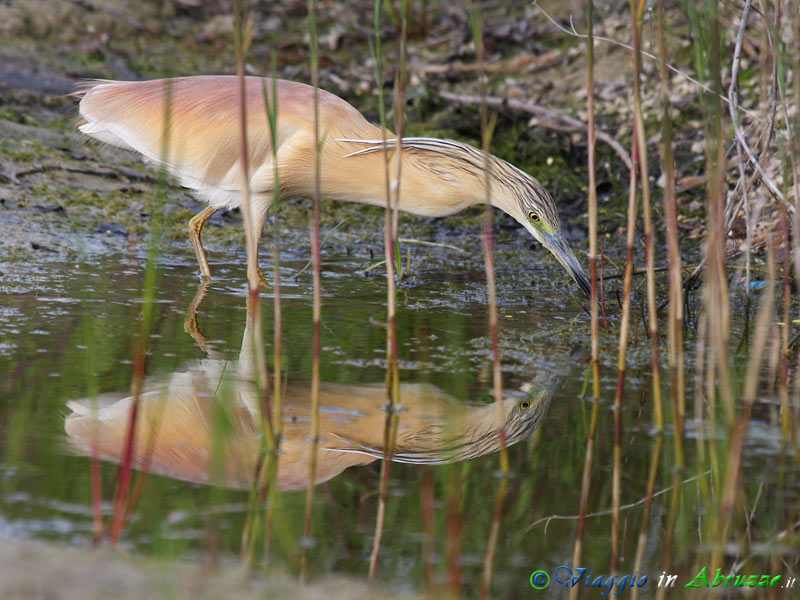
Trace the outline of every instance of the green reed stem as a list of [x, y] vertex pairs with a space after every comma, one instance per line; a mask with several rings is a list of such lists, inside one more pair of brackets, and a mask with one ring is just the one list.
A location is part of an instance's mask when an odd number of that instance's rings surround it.
[[663, 144], [662, 167], [665, 176], [664, 209], [666, 228], [668, 263], [669, 291], [668, 357], [671, 399], [674, 428], [675, 456], [677, 468], [683, 468], [685, 464], [683, 448], [683, 436], [685, 416], [685, 391], [683, 315], [681, 262], [678, 229], [673, 146], [673, 129], [670, 111], [669, 88], [664, 0], [659, 0], [658, 9], [659, 34], [658, 43], [660, 59], [659, 68], [662, 102], [662, 134]]
[[[387, 404], [384, 428], [384, 452], [381, 468], [375, 530], [369, 568], [369, 579], [374, 580], [377, 575], [381, 544], [385, 523], [392, 458], [396, 441], [400, 406], [399, 373], [397, 350], [395, 267], [401, 272], [401, 260], [397, 238], [399, 197], [402, 171], [402, 141], [404, 106], [404, 83], [406, 75], [406, 51], [407, 19], [406, 0], [402, 3], [401, 23], [400, 68], [395, 79], [394, 109], [396, 134], [395, 157], [390, 159], [387, 146], [386, 116], [382, 78], [381, 12], [382, 0], [376, 0], [374, 18], [376, 69], [384, 163], [385, 199], [384, 242], [387, 288]], [[392, 180], [391, 161], [396, 160], [397, 167]], [[395, 193], [394, 210], [392, 206], [392, 188]]]
[[[735, 416], [734, 398], [730, 365], [730, 320], [725, 246], [726, 242], [725, 204], [726, 150], [725, 132], [722, 121], [723, 111], [720, 101], [721, 85], [722, 45], [717, 0], [706, 0], [701, 4], [689, 3], [690, 27], [695, 57], [695, 69], [709, 83], [711, 91], [701, 94], [705, 122], [707, 189], [706, 265], [704, 274], [703, 303], [707, 341], [707, 359], [705, 371], [706, 403], [708, 407], [708, 425], [707, 434], [709, 453], [708, 459], [713, 475], [711, 497], [718, 499], [723, 483], [719, 459], [729, 454], [724, 447], [731, 439], [718, 440], [715, 434], [718, 406], [720, 404], [728, 427], [732, 427]], [[706, 523], [708, 541], [716, 540], [720, 534], [717, 530], [721, 517], [719, 500], [711, 503]], [[671, 560], [666, 553], [671, 546], [673, 531], [671, 527], [666, 533], [667, 539], [661, 563]], [[707, 564], [708, 560], [698, 554], [698, 563]]]
[[[639, 0], [638, 7], [635, 0], [631, 0], [633, 40], [634, 112], [634, 133], [639, 151], [639, 160], [642, 194], [642, 208], [644, 224], [645, 245], [648, 330], [651, 346], [651, 369], [653, 402], [656, 428], [659, 433], [663, 432], [664, 427], [659, 358], [659, 340], [657, 324], [657, 312], [655, 296], [655, 254], [648, 168], [647, 152], [641, 93], [641, 38], [645, 0]], [[645, 505], [635, 559], [634, 570], [640, 568], [646, 542], [652, 496], [659, 465], [660, 450], [664, 439], [659, 435], [654, 444], [648, 480], [647, 501]], [[620, 449], [615, 442], [614, 459], [615, 474], [622, 475], [617, 470], [621, 456]], [[619, 510], [619, 482], [615, 479], [614, 492], [614, 509]], [[612, 570], [615, 568], [617, 549], [612, 547]], [[668, 107], [666, 107], [665, 123], [669, 118]], [[618, 404], [614, 406], [619, 411], [622, 406]], [[615, 422], [620, 416], [618, 412], [615, 416]], [[660, 29], [663, 37], [663, 21]], [[613, 542], [616, 543], [616, 531]], [[618, 522], [618, 516], [613, 520]], [[664, 58], [662, 49], [662, 63]], [[678, 278], [680, 273], [678, 264]]]
[[734, 397], [729, 355], [730, 321], [725, 244], [727, 231], [725, 220], [726, 141], [722, 120], [723, 111], [719, 96], [721, 92], [721, 38], [717, 3], [707, 0], [705, 17], [709, 27], [708, 75], [711, 80], [714, 93], [705, 95], [707, 105], [706, 144], [708, 179], [708, 230], [706, 281], [704, 302], [709, 315], [709, 341], [715, 356], [720, 400], [728, 423], [732, 423], [734, 416]]
[[[150, 235], [147, 263], [145, 269], [142, 296], [142, 310], [138, 336], [133, 356], [132, 379], [132, 400], [125, 443], [118, 474], [109, 533], [110, 546], [115, 546], [127, 522], [135, 448], [135, 434], [140, 400], [146, 368], [146, 357], [152, 326], [155, 303], [155, 295], [159, 276], [156, 261], [163, 228], [161, 219], [155, 219]], [[164, 159], [161, 164], [166, 164], [171, 120], [172, 90], [169, 80], [165, 80], [165, 108], [161, 155]], [[157, 207], [163, 207], [165, 199], [166, 169], [161, 167], [158, 178]]]
[[593, 0], [588, 0], [586, 7], [587, 24], [587, 166], [589, 183], [588, 188], [589, 253], [589, 261], [591, 284], [591, 337], [593, 396], [596, 403], [600, 397], [599, 356], [599, 306], [597, 272], [597, 265], [598, 245], [597, 241], [598, 231], [596, 176], [596, 134], [595, 111], [593, 32]]
[[[260, 406], [263, 438], [269, 441], [273, 438], [271, 428], [266, 427], [264, 421], [270, 418], [270, 410], [264, 408], [264, 404], [269, 404], [269, 378], [267, 370], [265, 352], [262, 341], [262, 326], [259, 293], [259, 286], [261, 277], [258, 265], [258, 241], [262, 232], [256, 230], [260, 222], [255, 216], [251, 204], [249, 164], [249, 152], [247, 136], [247, 105], [248, 101], [245, 74], [245, 56], [251, 40], [250, 33], [251, 21], [245, 26], [246, 7], [241, 0], [235, 0], [234, 5], [234, 38], [239, 89], [239, 152], [241, 191], [242, 197], [241, 208], [243, 216], [247, 250], [247, 267], [248, 283], [246, 336], [251, 336], [244, 343], [253, 354], [252, 359], [255, 369], [255, 382], [258, 398], [263, 399]], [[261, 462], [251, 495], [250, 508], [242, 537], [242, 550], [243, 558], [248, 566], [252, 567], [256, 557], [256, 532], [260, 533], [261, 509], [262, 502], [257, 502], [259, 482], [263, 473], [264, 451], [258, 456]]]
[[[275, 497], [277, 492], [276, 481], [282, 433], [282, 320], [279, 239], [279, 231], [277, 227], [272, 227], [273, 269], [273, 319], [274, 325], [273, 348], [273, 384], [269, 433], [269, 454], [268, 476], [262, 487], [262, 499], [266, 499], [267, 509], [264, 534], [264, 555], [268, 557], [274, 515]], [[272, 212], [278, 210], [280, 199], [280, 178], [278, 154], [279, 150], [278, 136], [279, 134], [278, 119], [277, 62], [275, 52], [272, 56], [271, 102], [270, 103], [265, 84], [263, 88], [264, 98], [268, 120], [274, 168], [273, 179], [273, 195]], [[269, 402], [265, 402], [262, 408], [270, 418]], [[265, 400], [269, 399], [265, 393]]]
[[713, 571], [722, 566], [724, 555], [724, 548], [730, 530], [737, 498], [741, 492], [740, 483], [744, 439], [750, 419], [751, 410], [756, 398], [760, 378], [761, 366], [765, 356], [771, 325], [775, 317], [776, 267], [774, 257], [774, 250], [770, 244], [767, 252], [768, 264], [768, 273], [767, 284], [763, 293], [749, 359], [742, 400], [742, 407], [731, 432], [726, 471], [721, 496], [721, 504], [716, 531], [716, 543], [712, 554], [711, 567]]
[[238, 115], [240, 168], [241, 204], [241, 210], [243, 217], [247, 249], [247, 267], [248, 281], [250, 293], [257, 297], [259, 281], [257, 259], [257, 240], [254, 220], [250, 203], [249, 159], [247, 136], [247, 102], [245, 72], [245, 53], [248, 42], [243, 31], [245, 8], [242, 4], [244, 0], [235, 0], [234, 5], [234, 36], [238, 82], [239, 86], [239, 108]]
[[321, 296], [320, 216], [321, 152], [321, 145], [319, 127], [319, 74], [316, 0], [308, 0], [311, 72], [314, 91], [313, 102], [314, 142], [314, 183], [313, 216], [311, 239], [313, 266], [313, 330], [311, 404], [311, 451], [309, 461], [309, 478], [306, 495], [304, 526], [304, 540], [301, 561], [301, 580], [306, 581], [308, 577], [308, 554], [310, 542], [313, 503], [318, 453], [319, 437], [320, 354]]

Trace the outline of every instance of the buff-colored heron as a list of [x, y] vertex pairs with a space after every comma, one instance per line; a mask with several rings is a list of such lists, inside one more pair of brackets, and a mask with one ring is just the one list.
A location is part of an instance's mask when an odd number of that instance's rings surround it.
[[[179, 182], [211, 205], [190, 220], [189, 233], [204, 280], [212, 275], [201, 240], [202, 225], [219, 209], [239, 207], [242, 198], [239, 136], [240, 100], [239, 83], [235, 76], [197, 76], [172, 79], [131, 82], [102, 81], [80, 92], [80, 131], [101, 141], [138, 152], [169, 169]], [[314, 89], [306, 84], [277, 80], [277, 150], [273, 151], [265, 95], [272, 102], [273, 80], [247, 76], [245, 84], [249, 180], [256, 238], [260, 237], [274, 194], [275, 160], [279, 169], [279, 197], [312, 196], [315, 188], [314, 163], [316, 150], [313, 113]], [[402, 138], [402, 153], [393, 153], [391, 168], [394, 175], [402, 166], [398, 210], [431, 217], [447, 216], [485, 201], [485, 160], [481, 151], [465, 143], [429, 138]], [[321, 182], [320, 198], [386, 206], [383, 132], [346, 101], [321, 89], [318, 93]], [[513, 217], [560, 262], [586, 294], [590, 293], [589, 278], [563, 235], [558, 212], [552, 197], [537, 180], [504, 160], [490, 156], [490, 203]], [[387, 131], [387, 145], [394, 149], [398, 141]]]

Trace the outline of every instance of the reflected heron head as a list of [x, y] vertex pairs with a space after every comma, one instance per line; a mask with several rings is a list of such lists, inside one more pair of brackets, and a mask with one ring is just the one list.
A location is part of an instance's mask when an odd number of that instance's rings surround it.
[[[425, 427], [398, 432], [395, 450], [392, 456], [392, 461], [411, 464], [444, 464], [468, 460], [499, 451], [501, 445], [500, 436], [499, 410], [494, 402], [485, 405], [465, 407], [463, 411], [454, 411], [447, 416], [434, 418]], [[527, 393], [515, 394], [504, 399], [502, 425], [507, 447], [527, 438], [538, 426], [546, 414], [552, 395], [548, 390], [538, 389]], [[376, 458], [384, 458], [384, 448], [371, 447], [339, 437], [350, 446], [332, 449], [341, 452], [353, 452], [370, 455]], [[399, 423], [402, 429], [402, 415]]]

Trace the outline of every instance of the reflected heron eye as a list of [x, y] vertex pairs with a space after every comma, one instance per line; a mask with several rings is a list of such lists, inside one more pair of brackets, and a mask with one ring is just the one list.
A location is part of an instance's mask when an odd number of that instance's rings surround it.
[[529, 211], [528, 216], [528, 217], [531, 222], [536, 223], [540, 222], [540, 217], [538, 213], [534, 211]]

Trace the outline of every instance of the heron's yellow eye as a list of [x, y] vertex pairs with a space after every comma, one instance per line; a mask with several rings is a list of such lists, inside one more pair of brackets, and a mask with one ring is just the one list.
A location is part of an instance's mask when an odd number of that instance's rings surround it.
[[530, 407], [531, 403], [527, 400], [523, 400], [518, 405], [521, 410], [526, 410]]
[[536, 223], [540, 222], [540, 218], [539, 214], [534, 211], [531, 211], [528, 213], [528, 217], [531, 222]]

